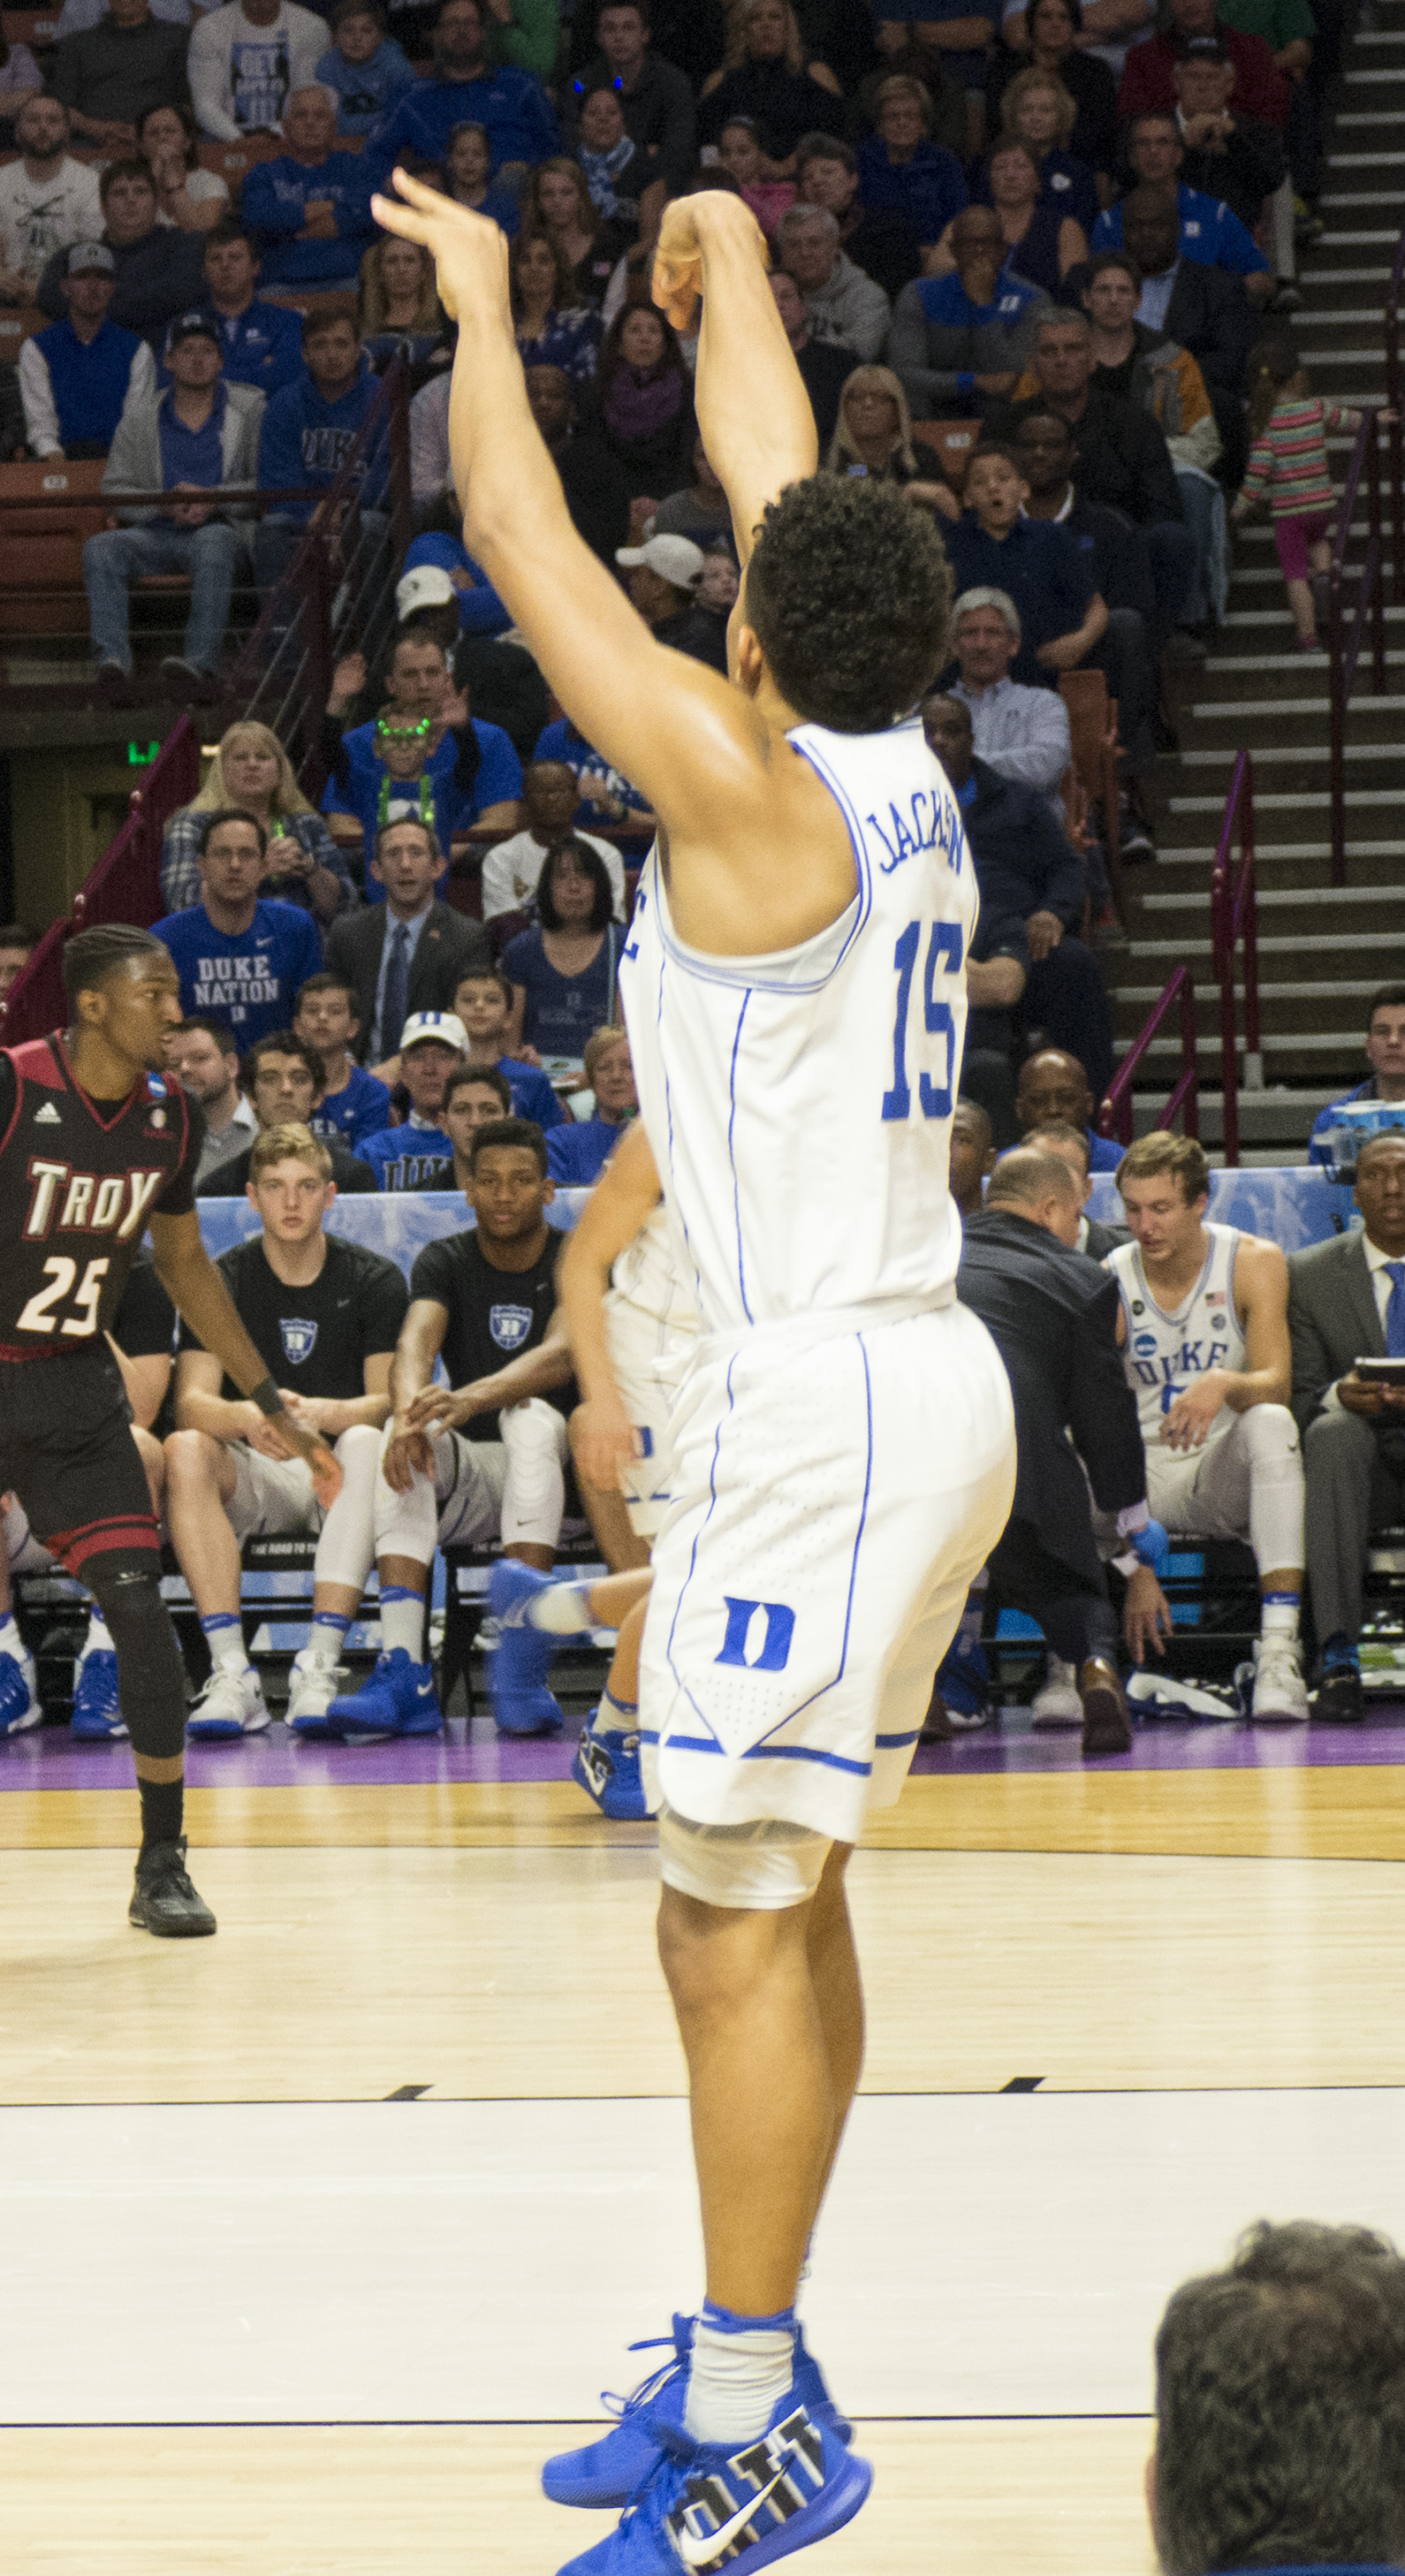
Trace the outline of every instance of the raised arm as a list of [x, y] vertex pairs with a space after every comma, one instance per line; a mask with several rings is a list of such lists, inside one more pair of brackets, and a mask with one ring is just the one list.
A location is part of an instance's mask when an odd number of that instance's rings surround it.
[[[376, 195], [372, 209], [382, 227], [425, 245], [435, 258], [441, 299], [460, 327], [450, 400], [449, 435], [455, 485], [465, 504], [465, 542], [528, 639], [549, 686], [587, 739], [642, 790], [669, 830], [686, 835], [702, 797], [716, 823], [731, 810], [744, 830], [767, 789], [765, 732], [744, 696], [703, 666], [656, 644], [619, 585], [573, 528], [557, 472], [530, 413], [508, 302], [506, 242], [493, 225], [396, 170], [397, 200]], [[707, 295], [697, 383], [698, 420], [745, 544], [766, 502], [816, 464], [813, 418], [765, 280], [764, 250], [756, 223], [738, 199], [709, 194], [669, 206], [660, 240], [657, 277], [672, 314], [690, 311], [701, 286]]]

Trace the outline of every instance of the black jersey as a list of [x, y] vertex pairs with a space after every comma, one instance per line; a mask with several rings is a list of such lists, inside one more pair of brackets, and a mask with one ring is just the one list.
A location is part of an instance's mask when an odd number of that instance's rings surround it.
[[194, 1209], [193, 1183], [204, 1132], [200, 1112], [176, 1084], [155, 1073], [144, 1074], [122, 1102], [91, 1100], [78, 1083], [61, 1033], [0, 1052], [0, 1357], [12, 1360], [72, 1354], [111, 1328], [150, 1215], [185, 1215]]
[[[500, 1269], [486, 1259], [475, 1229], [430, 1242], [414, 1261], [409, 1295], [442, 1303], [449, 1313], [441, 1354], [451, 1387], [458, 1390], [500, 1370], [508, 1360], [541, 1345], [557, 1303], [555, 1276], [563, 1239], [550, 1229], [546, 1246], [532, 1267], [522, 1271]], [[473, 1416], [464, 1435], [475, 1441], [499, 1438], [499, 1415], [493, 1411]], [[544, 1399], [568, 1413], [579, 1398], [570, 1384]]]
[[[329, 1235], [326, 1239], [326, 1260], [315, 1282], [291, 1287], [280, 1280], [267, 1259], [262, 1236], [255, 1236], [221, 1255], [217, 1264], [244, 1326], [276, 1384], [305, 1396], [349, 1401], [365, 1394], [364, 1361], [394, 1351], [409, 1301], [403, 1273], [393, 1261], [362, 1246]], [[203, 1347], [187, 1325], [181, 1326], [182, 1349]], [[242, 1391], [226, 1376], [221, 1391], [226, 1400], [238, 1400]]]

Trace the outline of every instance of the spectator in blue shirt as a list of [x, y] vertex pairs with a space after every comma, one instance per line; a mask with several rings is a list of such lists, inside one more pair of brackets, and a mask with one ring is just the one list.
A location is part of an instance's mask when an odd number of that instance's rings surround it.
[[948, 223], [968, 204], [968, 190], [957, 156], [932, 140], [932, 108], [920, 81], [897, 72], [881, 83], [877, 93], [876, 132], [865, 140], [858, 152], [859, 194], [868, 213], [900, 217], [912, 225], [919, 243], [928, 248], [939, 241]]
[[445, 1013], [414, 1014], [405, 1024], [399, 1052], [399, 1077], [410, 1103], [408, 1118], [401, 1126], [389, 1126], [365, 1138], [359, 1148], [360, 1158], [370, 1165], [382, 1190], [390, 1193], [454, 1187], [454, 1143], [440, 1123], [447, 1080], [464, 1065], [465, 1035], [457, 1019]]
[[[1202, 265], [1216, 266], [1242, 278], [1251, 302], [1260, 304], [1275, 291], [1276, 280], [1270, 261], [1256, 246], [1250, 233], [1226, 204], [1184, 184], [1179, 177], [1185, 151], [1174, 111], [1148, 111], [1132, 119], [1126, 131], [1125, 148], [1135, 184], [1145, 187], [1175, 185], [1180, 219], [1179, 248], [1181, 257]], [[1091, 252], [1124, 247], [1120, 201], [1099, 214], [1090, 237]]]
[[957, 267], [947, 277], [914, 279], [898, 297], [888, 341], [888, 360], [899, 376], [917, 417], [986, 415], [1008, 397], [1033, 355], [1040, 322], [1052, 310], [1044, 293], [1009, 272], [1002, 226], [993, 209], [970, 205], [953, 221], [949, 239]]
[[1021, 625], [1021, 644], [1009, 675], [1024, 684], [1056, 686], [1060, 672], [1078, 667], [1106, 631], [1108, 613], [1077, 549], [1055, 523], [1022, 515], [1029, 488], [1012, 450], [990, 447], [977, 450], [966, 473], [963, 516], [943, 531], [957, 595], [975, 589], [1001, 589], [1014, 601]]
[[257, 238], [264, 277], [273, 284], [354, 285], [362, 256], [374, 236], [366, 208], [358, 155], [335, 150], [336, 110], [325, 87], [311, 86], [292, 91], [284, 110], [283, 133], [288, 151], [251, 167], [243, 181], [241, 217]]
[[[330, 304], [308, 314], [302, 325], [303, 371], [270, 400], [260, 433], [257, 478], [259, 487], [273, 491], [302, 486], [309, 496], [305, 502], [285, 501], [259, 520], [254, 542], [255, 573], [261, 592], [272, 590], [297, 552], [318, 497], [332, 485], [379, 392], [376, 378], [360, 347], [352, 309]], [[386, 442], [382, 437], [368, 462], [362, 488], [369, 505], [383, 495], [386, 472]], [[362, 506], [363, 545], [376, 542], [383, 530], [381, 515], [373, 506]]]
[[1116, 1172], [1126, 1147], [1095, 1132], [1091, 1124], [1096, 1106], [1085, 1067], [1077, 1057], [1061, 1049], [1048, 1048], [1026, 1059], [1020, 1069], [1015, 1106], [1022, 1134], [1057, 1125], [1069, 1125], [1086, 1132], [1089, 1146], [1089, 1168], [1092, 1173]]
[[267, 839], [261, 823], [233, 809], [210, 815], [202, 832], [201, 902], [155, 923], [155, 934], [166, 945], [178, 970], [182, 1008], [187, 1018], [197, 1013], [217, 1018], [230, 1028], [243, 1054], [263, 1036], [288, 1028], [293, 995], [322, 965], [321, 937], [310, 913], [294, 905], [258, 898], [257, 889], [266, 868]]
[[583, 1063], [585, 1086], [595, 1094], [591, 1117], [553, 1128], [547, 1137], [548, 1175], [560, 1186], [592, 1187], [622, 1137], [629, 1120], [637, 1114], [638, 1102], [628, 1035], [622, 1027], [608, 1027], [595, 1030], [585, 1044]]
[[624, 934], [614, 925], [612, 889], [604, 863], [588, 843], [570, 837], [545, 860], [537, 892], [537, 925], [513, 938], [502, 953], [502, 970], [514, 992], [508, 1044], [516, 1051], [524, 1042], [546, 1061], [572, 1064], [582, 1060], [586, 1040], [594, 1029], [613, 1021], [616, 1015], [616, 978]]
[[225, 382], [254, 386], [267, 397], [295, 379], [302, 371], [302, 317], [294, 310], [256, 297], [259, 263], [253, 242], [240, 224], [229, 218], [211, 230], [206, 239], [204, 258], [206, 293], [203, 309], [219, 329]]
[[442, 164], [452, 129], [466, 120], [481, 124], [488, 135], [493, 175], [511, 188], [532, 166], [561, 149], [557, 119], [539, 82], [532, 75], [509, 66], [490, 67], [485, 50], [481, 0], [444, 0], [434, 31], [434, 77], [420, 82], [375, 124], [368, 139], [361, 170], [367, 194], [383, 186], [397, 160], [413, 168], [418, 160]]
[[377, 0], [337, 0], [328, 17], [333, 42], [316, 64], [316, 79], [337, 94], [337, 133], [344, 137], [366, 137], [378, 117], [390, 109], [415, 85], [415, 74], [400, 46], [389, 35]]
[[461, 977], [453, 995], [453, 1011], [466, 1031], [468, 1063], [476, 1070], [491, 1070], [506, 1082], [510, 1096], [510, 1114], [530, 1119], [547, 1131], [571, 1122], [548, 1078], [536, 1062], [508, 1055], [504, 1050], [513, 1001], [512, 987], [503, 975], [488, 969], [468, 971]]
[[563, 716], [544, 727], [534, 746], [533, 761], [563, 763], [575, 777], [582, 800], [593, 808], [597, 819], [619, 823], [634, 815], [648, 815], [647, 800], [586, 742], [569, 717]]
[[1365, 1081], [1320, 1112], [1314, 1122], [1309, 1141], [1308, 1162], [1322, 1166], [1332, 1159], [1328, 1138], [1342, 1108], [1353, 1102], [1405, 1103], [1405, 985], [1391, 984], [1378, 989], [1369, 1002], [1364, 1052], [1371, 1071]]
[[263, 398], [250, 388], [223, 384], [217, 335], [203, 315], [194, 311], [173, 323], [166, 352], [172, 380], [167, 390], [128, 406], [118, 423], [102, 484], [106, 492], [141, 490], [167, 497], [165, 505], [122, 509], [123, 525], [88, 538], [82, 554], [100, 692], [114, 704], [131, 704], [133, 668], [129, 624], [129, 585], [148, 574], [186, 573], [192, 584], [182, 655], [164, 658], [162, 681], [186, 699], [209, 704], [218, 696], [218, 673], [235, 571], [244, 549], [241, 531], [215, 500], [181, 497], [250, 482]]
[[[356, 728], [342, 738], [344, 758], [323, 792], [323, 812], [355, 819], [361, 826], [365, 861], [368, 870], [377, 832], [390, 822], [408, 818], [429, 823], [446, 860], [435, 889], [442, 898], [449, 879], [448, 855], [453, 835], [481, 822], [509, 830], [516, 822], [522, 782], [520, 762], [508, 736], [498, 727], [473, 719], [435, 739], [436, 727], [431, 715], [409, 713], [389, 703], [371, 725]], [[384, 890], [368, 875], [368, 900], [383, 899]]]
[[38, 458], [107, 456], [128, 398], [150, 399], [156, 391], [156, 365], [148, 343], [107, 318], [116, 280], [113, 254], [100, 242], [74, 244], [67, 254], [60, 285], [68, 316], [27, 339], [19, 350], [18, 375], [29, 447]]
[[[430, 529], [413, 540], [406, 552], [401, 569], [401, 580], [418, 566], [431, 565], [440, 568], [454, 585], [461, 632], [490, 638], [504, 632], [514, 620], [480, 566], [469, 556], [459, 536]], [[408, 612], [399, 604], [399, 587], [397, 583], [397, 606], [402, 617]]]
[[325, 1092], [309, 1122], [313, 1132], [356, 1152], [364, 1138], [383, 1129], [390, 1124], [391, 1098], [388, 1086], [356, 1062], [351, 1050], [361, 1029], [354, 988], [335, 973], [324, 970], [308, 978], [297, 991], [292, 1022], [294, 1034], [317, 1051], [325, 1072]]

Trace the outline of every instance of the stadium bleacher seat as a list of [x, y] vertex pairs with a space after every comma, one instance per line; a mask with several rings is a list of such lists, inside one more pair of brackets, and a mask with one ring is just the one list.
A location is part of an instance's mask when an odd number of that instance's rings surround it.
[[0, 21], [6, 42], [10, 45], [24, 44], [35, 52], [41, 52], [57, 41], [59, 12], [57, 8], [43, 10], [5, 10], [0, 13]]
[[48, 326], [49, 318], [38, 306], [0, 307], [0, 359], [12, 364], [17, 360], [23, 342]]
[[285, 148], [280, 137], [258, 136], [234, 143], [202, 137], [197, 144], [199, 166], [226, 180], [233, 196], [237, 196], [238, 184], [252, 167], [258, 163], [277, 157]]
[[11, 635], [69, 635], [87, 632], [88, 614], [82, 578], [82, 549], [85, 539], [105, 526], [107, 512], [100, 499], [103, 459], [79, 462], [51, 461], [0, 465], [0, 505], [32, 501], [32, 508], [0, 507], [0, 633]]
[[912, 421], [913, 438], [923, 440], [941, 455], [947, 480], [955, 492], [960, 493], [971, 453], [981, 434], [982, 422], [973, 419], [960, 421], [942, 420]]

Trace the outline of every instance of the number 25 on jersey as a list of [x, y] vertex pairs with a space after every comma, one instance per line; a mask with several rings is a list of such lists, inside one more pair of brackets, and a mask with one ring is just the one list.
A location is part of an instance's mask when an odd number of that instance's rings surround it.
[[[940, 1040], [935, 1056], [941, 1069], [937, 1080], [924, 1068], [918, 1076], [918, 1100], [923, 1118], [944, 1119], [952, 1115], [956, 1043], [954, 1014], [949, 1003], [936, 997], [936, 978], [960, 974], [963, 960], [963, 933], [960, 923], [938, 922], [931, 925], [923, 975], [922, 1002], [925, 1033]], [[906, 1121], [912, 1116], [913, 1098], [907, 1068], [907, 1036], [913, 984], [921, 946], [922, 924], [914, 919], [901, 933], [893, 949], [897, 987], [893, 1050], [893, 1085], [882, 1097], [883, 1121]]]

